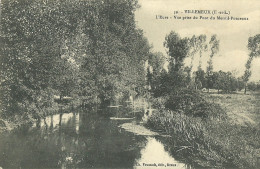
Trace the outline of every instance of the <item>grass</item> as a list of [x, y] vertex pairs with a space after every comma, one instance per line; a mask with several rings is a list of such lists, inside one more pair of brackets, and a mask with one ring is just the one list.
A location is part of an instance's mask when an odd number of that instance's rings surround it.
[[259, 126], [260, 120], [260, 92], [249, 92], [249, 94], [243, 94], [243, 92], [236, 92], [238, 93], [230, 94], [217, 94], [213, 93], [207, 94], [209, 93], [204, 93], [205, 98], [206, 97], [207, 101], [216, 103], [220, 105], [226, 112], [230, 120], [230, 122], [236, 124], [246, 126], [244, 125], [248, 125]]
[[259, 110], [259, 102], [260, 96], [256, 93], [248, 95], [239, 94], [213, 94], [203, 93], [204, 96], [207, 101], [215, 104], [219, 104], [223, 110], [227, 112], [227, 118], [219, 118], [215, 116], [206, 120], [202, 118], [189, 116], [183, 113], [179, 113], [174, 111], [168, 110], [163, 107], [163, 99], [160, 100], [161, 107], [154, 112], [152, 116], [148, 120], [147, 125], [154, 129], [162, 130], [171, 136], [172, 142], [171, 150], [173, 154], [177, 152], [181, 153], [178, 148], [185, 147], [185, 152], [189, 152], [190, 159], [201, 158], [196, 162], [205, 167], [230, 168], [259, 168], [260, 148]]

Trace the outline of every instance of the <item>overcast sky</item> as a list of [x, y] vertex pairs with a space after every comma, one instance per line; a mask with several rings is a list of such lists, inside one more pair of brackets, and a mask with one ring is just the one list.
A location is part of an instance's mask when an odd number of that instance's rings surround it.
[[[166, 35], [172, 30], [178, 33], [183, 37], [190, 37], [195, 34], [196, 35], [205, 34], [209, 37], [214, 34], [217, 34], [217, 36], [220, 41], [220, 51], [215, 57], [213, 61], [215, 71], [221, 70], [228, 71], [235, 71], [238, 76], [242, 75], [245, 69], [245, 64], [247, 60], [249, 51], [248, 51], [247, 46], [248, 38], [257, 34], [260, 34], [260, 1], [256, 0], [189, 0], [191, 1], [183, 0], [139, 0], [141, 8], [136, 11], [136, 19], [138, 27], [144, 30], [145, 35], [153, 46], [155, 51], [163, 52], [166, 56], [166, 49], [162, 46]], [[156, 19], [156, 15], [172, 17], [175, 10], [181, 11], [188, 10], [211, 10], [224, 11], [222, 10], [231, 11], [229, 16], [240, 17], [247, 17], [249, 20], [238, 21], [234, 20], [182, 20], [170, 19], [166, 20], [160, 19]], [[252, 67], [252, 75], [250, 80], [260, 80], [260, 57], [253, 60]], [[203, 66], [205, 69], [209, 54], [206, 53], [203, 57]], [[184, 14], [179, 14], [179, 16], [212, 16], [210, 15]], [[198, 62], [198, 56], [196, 56], [194, 63], [196, 69]], [[189, 59], [184, 62], [188, 63]], [[222, 15], [214, 15], [218, 17]]]

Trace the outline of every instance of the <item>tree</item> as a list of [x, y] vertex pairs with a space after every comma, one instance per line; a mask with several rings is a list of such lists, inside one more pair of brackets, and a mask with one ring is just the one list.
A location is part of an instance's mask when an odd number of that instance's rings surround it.
[[218, 89], [218, 94], [220, 89], [221, 90], [223, 91], [221, 92], [230, 93], [240, 88], [241, 88], [241, 84], [239, 80], [239, 77], [238, 79], [233, 76], [231, 72], [227, 72], [219, 71], [220, 72], [215, 72], [213, 73], [215, 77], [215, 83], [214, 88]]
[[148, 64], [147, 73], [148, 84], [150, 85], [151, 89], [151, 93], [153, 93], [153, 95], [156, 91], [159, 83], [160, 77], [162, 75], [162, 71], [164, 70], [165, 56], [163, 54], [159, 52], [154, 52], [156, 53], [150, 53], [148, 60]]
[[205, 77], [205, 73], [202, 69], [202, 53], [206, 51], [207, 51], [208, 46], [207, 46], [206, 42], [207, 38], [206, 35], [200, 35], [197, 39], [199, 54], [200, 57], [199, 62], [198, 68], [196, 72], [195, 73], [195, 85], [196, 91], [199, 88], [203, 88], [201, 87], [206, 85], [204, 85]]
[[257, 89], [257, 83], [253, 82], [249, 82], [248, 85], [248, 89], [252, 91], [258, 90]]
[[219, 40], [217, 40], [217, 36], [212, 34], [211, 39], [209, 43], [211, 51], [210, 58], [208, 62], [208, 64], [206, 72], [207, 86], [208, 91], [209, 93], [209, 88], [212, 88], [214, 83], [213, 80], [214, 80], [213, 73], [213, 57], [219, 50]]
[[200, 68], [198, 70], [194, 72], [194, 74], [195, 80], [194, 78], [195, 82], [195, 87], [196, 91], [198, 89], [203, 89], [201, 88], [205, 87], [205, 71]]
[[185, 75], [183, 72], [184, 59], [187, 57], [188, 57], [190, 47], [189, 46], [189, 39], [187, 38], [182, 38], [175, 32], [171, 31], [170, 34], [166, 35], [164, 43], [164, 48], [165, 46], [168, 50], [167, 52], [170, 58], [169, 59], [169, 70], [168, 74], [169, 76], [168, 78], [171, 83], [172, 84], [167, 84], [171, 87], [167, 89], [173, 90], [177, 90], [179, 87], [187, 85], [185, 84], [186, 80]]
[[182, 38], [175, 32], [171, 31], [170, 34], [166, 35], [164, 43], [164, 48], [165, 46], [168, 50], [167, 53], [170, 57], [170, 61], [169, 65], [170, 67], [169, 71], [175, 71], [175, 72], [179, 71], [183, 64], [184, 59], [188, 56], [189, 50], [190, 49], [189, 44], [188, 45], [189, 39], [187, 38]]
[[200, 35], [197, 40], [198, 40], [199, 55], [200, 57], [199, 61], [198, 70], [201, 69], [202, 63], [202, 53], [206, 51], [207, 51], [208, 47], [206, 42], [207, 40], [207, 36], [205, 35]]
[[194, 57], [197, 52], [198, 52], [199, 48], [199, 43], [198, 36], [197, 38], [194, 34], [191, 39], [189, 41], [190, 51], [189, 49], [189, 54], [188, 54], [191, 58], [190, 66], [188, 67], [187, 68], [188, 77], [187, 78], [189, 83], [191, 83], [191, 73], [193, 66]]
[[33, 114], [40, 114], [41, 109], [45, 109], [42, 103], [43, 98], [49, 98], [50, 103], [44, 105], [50, 106], [54, 95], [66, 96], [74, 94], [77, 94], [84, 104], [101, 103], [107, 103], [119, 96], [124, 92], [135, 92], [136, 87], [144, 86], [145, 82], [145, 76], [144, 63], [148, 58], [151, 46], [149, 44], [142, 31], [136, 28], [134, 17], [134, 12], [138, 7], [137, 1], [128, 0], [124, 1], [115, 0], [109, 1], [100, 1], [96, 0], [92, 1], [70, 0], [37, 1], [29, 0], [20, 1], [16, 0], [1, 1], [1, 46], [0, 50], [1, 56], [1, 94], [1, 104], [2, 112], [6, 112], [6, 114], [16, 114], [30, 111]]
[[153, 82], [152, 88], [152, 92], [154, 97], [159, 97], [168, 95], [169, 93], [170, 92], [174, 90], [174, 86], [173, 88], [172, 84], [174, 80], [174, 77], [170, 76], [168, 72], [164, 69], [158, 74], [160, 75], [156, 76]]
[[[44, 4], [33, 2], [29, 0], [21, 2], [21, 1], [12, 0], [10, 1], [4, 1], [1, 3], [2, 9], [1, 22], [1, 34], [2, 38], [1, 43], [1, 62], [2, 66], [1, 73], [5, 82], [6, 83], [1, 83], [2, 87], [8, 89], [5, 96], [10, 99], [1, 98], [2, 101], [6, 100], [7, 105], [2, 106], [8, 109], [2, 111], [10, 114], [27, 112], [26, 108], [34, 103], [36, 108], [40, 110], [40, 105], [42, 101], [39, 96], [43, 93], [47, 93], [52, 90], [47, 89], [49, 86], [52, 67], [56, 67], [53, 65], [55, 58], [54, 56], [60, 51], [56, 47], [59, 38], [52, 33], [56, 33], [60, 31], [53, 29], [54, 25], [44, 15], [49, 11], [43, 10]], [[52, 9], [56, 8], [55, 4], [53, 4], [49, 7]], [[67, 27], [64, 23], [64, 29]], [[42, 91], [46, 89], [46, 92]]]
[[155, 53], [150, 53], [149, 57], [148, 58], [148, 63], [152, 68], [153, 72], [152, 70], [153, 74], [157, 74], [161, 72], [165, 63], [166, 58], [165, 57], [161, 52], [153, 52]]
[[250, 51], [249, 57], [245, 66], [246, 68], [245, 72], [244, 73], [243, 80], [244, 78], [245, 88], [244, 92], [246, 95], [247, 83], [251, 75], [251, 65], [253, 58], [258, 57], [260, 56], [260, 34], [256, 35], [254, 37], [250, 37], [248, 40], [248, 44], [247, 46]]

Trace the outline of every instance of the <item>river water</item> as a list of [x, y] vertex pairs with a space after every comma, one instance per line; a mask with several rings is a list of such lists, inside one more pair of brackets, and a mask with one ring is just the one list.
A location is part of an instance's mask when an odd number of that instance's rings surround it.
[[190, 165], [181, 162], [172, 157], [166, 149], [166, 145], [161, 141], [163, 138], [159, 136], [142, 134], [136, 134], [121, 127], [126, 123], [133, 123], [132, 127], [135, 128], [135, 123], [131, 120], [111, 120], [107, 117], [101, 116], [94, 113], [76, 112], [78, 113], [69, 113], [61, 115], [48, 116], [45, 120], [43, 119], [37, 124], [23, 126], [9, 133], [2, 133], [0, 140], [0, 168], [25, 169], [38, 169], [42, 168], [46, 169], [53, 168], [69, 169], [76, 168], [116, 168], [120, 169], [127, 168], [142, 169], [158, 168], [191, 169]]

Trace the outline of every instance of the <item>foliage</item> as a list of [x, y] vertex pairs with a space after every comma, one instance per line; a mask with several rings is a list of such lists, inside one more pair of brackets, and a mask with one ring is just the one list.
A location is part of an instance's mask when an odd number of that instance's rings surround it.
[[188, 44], [190, 49], [188, 55], [191, 59], [190, 65], [187, 68], [186, 66], [186, 71], [188, 75], [187, 76], [187, 80], [189, 84], [190, 87], [192, 83], [191, 82], [191, 74], [193, 67], [193, 63], [195, 54], [199, 51], [199, 43], [198, 36], [197, 38], [194, 34], [192, 37], [192, 38], [189, 39], [189, 44]]
[[187, 38], [181, 38], [177, 33], [172, 31], [169, 35], [166, 35], [164, 45], [168, 50], [167, 52], [170, 57], [170, 61], [169, 66], [170, 66], [169, 71], [176, 72], [183, 66], [183, 62], [186, 57], [188, 56], [189, 50], [189, 43], [188, 45], [189, 39]]
[[158, 97], [167, 95], [168, 91], [170, 91], [172, 87], [170, 86], [172, 85], [170, 85], [172, 81], [171, 80], [169, 77], [168, 71], [167, 73], [166, 70], [162, 70], [157, 76], [154, 76], [151, 86], [151, 91], [154, 97]]
[[205, 119], [218, 117], [222, 116], [225, 117], [226, 115], [220, 106], [216, 104], [210, 103], [207, 102], [201, 94], [196, 91], [189, 89], [185, 88], [181, 88], [180, 90], [173, 92], [170, 94], [168, 99], [166, 100], [165, 107], [166, 108], [179, 113], [189, 115], [187, 116], [199, 117]]
[[[164, 58], [161, 54], [161, 56], [154, 56], [154, 59], [158, 58], [159, 64], [155, 65], [155, 72], [153, 73], [153, 77], [151, 83], [151, 91], [155, 97], [165, 96], [166, 95], [170, 92], [175, 90], [179, 90], [177, 89], [182, 86], [187, 86], [187, 70], [185, 73], [184, 60], [187, 56], [188, 58], [190, 48], [189, 43], [189, 39], [187, 38], [181, 38], [177, 33], [172, 31], [170, 34], [166, 35], [164, 45], [167, 48], [169, 57], [168, 61], [169, 61], [168, 71], [165, 70], [161, 68], [163, 68]], [[152, 61], [149, 62], [153, 63]]]
[[244, 92], [246, 95], [247, 84], [246, 84], [248, 81], [251, 75], [251, 64], [253, 60], [255, 57], [259, 57], [260, 55], [260, 34], [258, 34], [253, 37], [249, 37], [248, 41], [248, 45], [247, 46], [250, 51], [249, 57], [246, 64], [245, 63], [246, 70], [245, 70], [243, 78], [245, 83], [245, 92]]
[[214, 84], [214, 79], [215, 81], [213, 74], [213, 57], [219, 50], [219, 40], [217, 40], [217, 36], [212, 34], [211, 39], [209, 43], [211, 51], [210, 58], [208, 62], [207, 71], [206, 69], [206, 74], [207, 86], [209, 92], [209, 88], [212, 88]]
[[207, 36], [202, 34], [203, 35], [198, 36], [198, 42], [199, 52], [200, 58], [198, 68], [199, 71], [201, 69], [202, 59], [202, 53], [208, 50], [208, 46], [206, 42], [207, 40]]
[[[61, 1], [55, 0], [51, 1], [29, 0], [20, 1], [16, 0], [1, 1], [1, 46], [0, 50], [1, 76], [1, 116], [11, 116], [28, 112], [39, 115], [44, 114], [45, 108], [41, 107], [43, 97], [48, 97], [50, 102], [52, 102], [55, 95], [62, 97], [69, 96], [75, 99], [80, 98], [83, 105], [90, 104], [88, 105], [107, 103], [129, 94], [136, 94], [136, 88], [144, 88], [145, 84], [145, 75], [144, 64], [151, 54], [150, 50], [150, 46], [142, 31], [136, 28], [134, 17], [134, 12], [138, 7], [137, 1], [128, 0], [124, 1], [115, 0], [109, 1], [100, 1], [96, 0], [92, 1], [70, 0]], [[53, 103], [46, 104], [51, 106]]]
[[205, 71], [203, 70], [199, 67], [198, 70], [193, 73], [194, 74], [195, 88], [196, 89], [203, 89], [201, 88], [205, 87], [206, 80], [205, 77]]
[[219, 91], [220, 89], [225, 93], [230, 93], [237, 90], [240, 90], [244, 87], [243, 82], [241, 78], [235, 78], [232, 74], [231, 72], [227, 72], [219, 71], [220, 72], [215, 72], [214, 75], [216, 82], [214, 86], [214, 88], [218, 89]]
[[260, 82], [256, 83], [258, 82], [249, 82], [247, 85], [248, 89], [252, 91], [259, 91], [260, 89]]
[[164, 69], [163, 67], [165, 63], [166, 58], [165, 57], [161, 52], [153, 52], [155, 53], [150, 53], [148, 57], [148, 63], [152, 68], [152, 73], [155, 77], [156, 76]]

